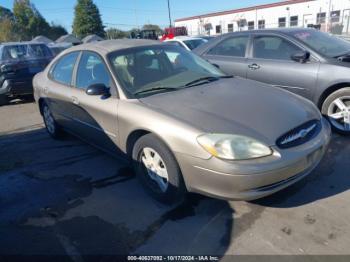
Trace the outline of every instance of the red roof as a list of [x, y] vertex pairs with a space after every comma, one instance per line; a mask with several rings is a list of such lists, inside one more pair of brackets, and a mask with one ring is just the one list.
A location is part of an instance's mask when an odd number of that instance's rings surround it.
[[237, 13], [250, 11], [255, 10], [264, 9], [268, 8], [281, 6], [294, 4], [307, 2], [316, 1], [314, 0], [287, 0], [289, 1], [285, 1], [267, 4], [259, 5], [243, 8], [230, 10], [217, 12], [210, 13], [202, 15], [195, 16], [177, 19], [176, 18], [175, 22], [179, 22], [189, 20], [203, 18], [216, 16], [220, 15], [224, 15]]

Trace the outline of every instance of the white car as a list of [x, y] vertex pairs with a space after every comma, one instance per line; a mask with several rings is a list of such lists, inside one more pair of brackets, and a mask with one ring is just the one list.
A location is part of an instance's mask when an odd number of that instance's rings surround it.
[[180, 46], [188, 50], [191, 50], [209, 41], [203, 38], [197, 38], [185, 36], [178, 36], [171, 39], [164, 40], [164, 42], [165, 42]]

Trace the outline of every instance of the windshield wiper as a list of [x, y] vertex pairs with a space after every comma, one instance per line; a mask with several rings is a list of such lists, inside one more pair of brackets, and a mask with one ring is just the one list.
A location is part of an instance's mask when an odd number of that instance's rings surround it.
[[221, 78], [230, 78], [234, 77], [230, 75], [224, 76], [212, 76], [202, 77], [192, 81], [186, 84], [185, 87], [189, 87], [195, 85], [201, 84], [201, 81], [203, 84], [206, 83], [218, 80]]
[[174, 91], [180, 89], [175, 87], [170, 87], [158, 86], [160, 87], [155, 87], [151, 88], [138, 91], [133, 93], [133, 95], [137, 95], [139, 94], [146, 93], [154, 91], [160, 91], [165, 90]]

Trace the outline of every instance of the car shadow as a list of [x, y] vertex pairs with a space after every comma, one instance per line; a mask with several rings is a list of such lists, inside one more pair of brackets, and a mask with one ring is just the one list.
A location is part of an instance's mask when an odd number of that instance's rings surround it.
[[0, 108], [2, 106], [7, 106], [23, 104], [32, 103], [34, 102], [34, 98], [33, 95], [26, 95], [24, 96], [9, 98], [5, 101], [5, 103], [0, 104]]
[[91, 261], [112, 258], [117, 255], [140, 254], [158, 255], [178, 254], [189, 255], [200, 254], [223, 255], [232, 241], [234, 211], [229, 202], [209, 198], [194, 194], [189, 194], [184, 202], [171, 206], [162, 205], [151, 198], [137, 181], [130, 166], [69, 135], [59, 141], [51, 139], [43, 128], [11, 134], [4, 134], [0, 136], [0, 229], [0, 257], [15, 255], [69, 255], [60, 259], [73, 258]]
[[263, 206], [285, 208], [295, 207], [303, 205], [339, 194], [350, 189], [350, 180], [348, 175], [350, 168], [350, 146], [348, 137], [335, 134], [333, 134], [332, 140], [324, 157], [317, 168], [307, 177], [293, 185], [281, 191], [269, 196], [252, 202], [259, 205]]

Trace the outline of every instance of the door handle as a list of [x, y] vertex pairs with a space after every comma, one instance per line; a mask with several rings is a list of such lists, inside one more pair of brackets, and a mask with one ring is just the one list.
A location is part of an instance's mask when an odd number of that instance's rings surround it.
[[47, 95], [49, 93], [48, 88], [49, 87], [44, 87], [42, 90], [45, 95]]
[[253, 70], [256, 70], [260, 68], [261, 67], [257, 64], [255, 63], [247, 66], [249, 67], [249, 68]]
[[72, 98], [71, 96], [72, 103], [78, 105], [79, 105], [79, 101], [77, 97], [73, 96]]

